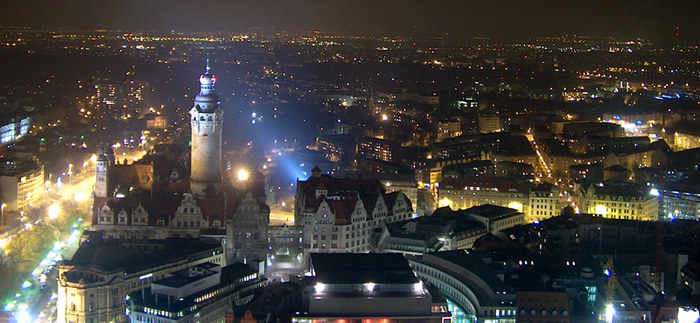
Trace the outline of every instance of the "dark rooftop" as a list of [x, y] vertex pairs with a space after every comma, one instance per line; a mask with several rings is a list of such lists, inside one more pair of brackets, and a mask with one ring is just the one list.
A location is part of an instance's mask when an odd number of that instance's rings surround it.
[[400, 254], [311, 254], [311, 262], [316, 275], [317, 281], [325, 283], [336, 284], [359, 284], [368, 282], [372, 282], [380, 284], [411, 284], [419, 282], [409, 265], [407, 260]]
[[491, 219], [492, 220], [515, 215], [515, 214], [520, 213], [515, 209], [488, 204], [477, 206], [461, 211], [467, 214]]
[[64, 261], [64, 265], [94, 267], [101, 268], [105, 270], [121, 270], [128, 274], [170, 263], [202, 253], [210, 253], [221, 248], [221, 244], [215, 240], [176, 238], [170, 238], [163, 240], [148, 240], [134, 241], [106, 240], [88, 241], [82, 244], [71, 259]]

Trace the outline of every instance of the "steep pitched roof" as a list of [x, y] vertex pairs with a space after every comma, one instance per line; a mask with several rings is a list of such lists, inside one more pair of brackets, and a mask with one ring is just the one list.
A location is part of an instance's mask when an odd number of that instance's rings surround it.
[[357, 198], [351, 198], [349, 199], [337, 201], [333, 200], [325, 200], [328, 204], [335, 216], [335, 224], [351, 224], [351, 217], [357, 203]]

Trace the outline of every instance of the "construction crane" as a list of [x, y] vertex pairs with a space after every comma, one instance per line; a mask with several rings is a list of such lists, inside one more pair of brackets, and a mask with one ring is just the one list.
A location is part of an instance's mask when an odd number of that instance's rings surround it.
[[[606, 298], [608, 306], [612, 306], [614, 299], [616, 289], [623, 298], [629, 309], [635, 317], [637, 322], [648, 322], [647, 316], [642, 314], [618, 281], [614, 267], [613, 259], [609, 259], [606, 263], [601, 261], [601, 267], [603, 268], [604, 272], [608, 278], [606, 289]], [[612, 320], [611, 316], [608, 316], [608, 321]]]

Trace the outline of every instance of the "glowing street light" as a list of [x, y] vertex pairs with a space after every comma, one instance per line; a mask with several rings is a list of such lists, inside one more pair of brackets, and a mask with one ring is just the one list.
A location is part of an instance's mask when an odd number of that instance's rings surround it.
[[249, 175], [248, 171], [244, 169], [240, 169], [237, 173], [237, 179], [240, 181], [246, 181], [248, 180], [250, 175]]
[[69, 176], [69, 184], [72, 184], [72, 178], [73, 172], [72, 170], [74, 165], [71, 163], [69, 163], [68, 166], [68, 173], [67, 173]]
[[50, 220], [54, 220], [58, 218], [60, 209], [58, 205], [57, 204], [53, 204], [49, 207], [48, 212], [48, 216]]
[[4, 226], [4, 208], [8, 206], [7, 205], [6, 203], [2, 203], [0, 206], [0, 210], [1, 218], [0, 226]]
[[612, 304], [607, 304], [605, 314], [606, 322], [610, 323], [613, 322], [613, 318], [615, 314], [615, 310]]

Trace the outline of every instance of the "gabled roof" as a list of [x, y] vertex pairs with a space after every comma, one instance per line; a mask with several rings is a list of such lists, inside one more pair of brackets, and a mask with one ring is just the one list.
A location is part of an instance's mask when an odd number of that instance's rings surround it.
[[349, 199], [337, 201], [333, 200], [326, 200], [331, 210], [335, 215], [335, 224], [348, 224], [352, 223], [351, 218], [353, 212], [357, 203], [357, 198], [351, 198]]

